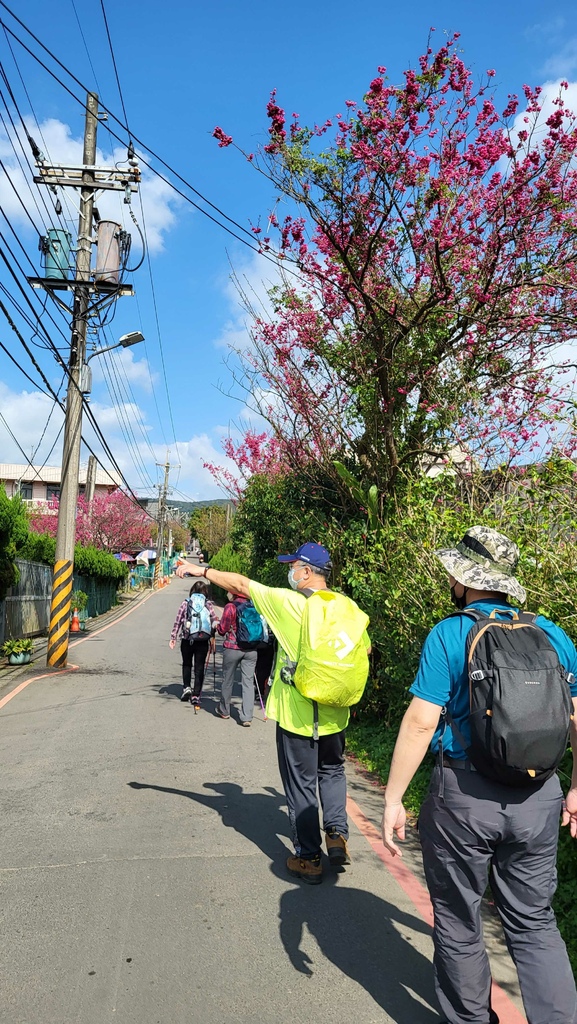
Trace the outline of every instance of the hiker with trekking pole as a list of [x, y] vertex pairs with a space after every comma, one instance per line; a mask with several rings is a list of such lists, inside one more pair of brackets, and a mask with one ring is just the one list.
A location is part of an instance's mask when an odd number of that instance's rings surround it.
[[[196, 714], [200, 706], [200, 701], [207, 663], [211, 653], [215, 651], [215, 640], [214, 635], [218, 621], [213, 603], [209, 598], [210, 588], [204, 580], [198, 580], [190, 589], [189, 597], [180, 606], [172, 629], [169, 645], [173, 650], [179, 637], [181, 638], [180, 649], [181, 650], [183, 687], [180, 701], [192, 703]], [[192, 669], [194, 661], [194, 683], [192, 683]]]
[[253, 718], [255, 693], [254, 694], [254, 678], [256, 669], [258, 647], [265, 642], [263, 622], [254, 605], [245, 595], [228, 592], [227, 596], [228, 600], [217, 628], [219, 635], [224, 636], [221, 698], [216, 710], [217, 716], [223, 719], [229, 719], [236, 668], [240, 667], [241, 674], [242, 702], [240, 714], [240, 724], [245, 727], [250, 727]]
[[186, 563], [177, 568], [177, 576], [189, 572], [231, 592], [251, 599], [258, 613], [266, 619], [279, 644], [266, 710], [268, 717], [277, 722], [277, 747], [279, 768], [284, 788], [295, 851], [286, 861], [288, 872], [310, 884], [321, 884], [323, 875], [319, 805], [320, 798], [327, 853], [331, 864], [338, 867], [351, 863], [347, 846], [346, 780], [344, 768], [345, 732], [349, 717], [349, 707], [360, 701], [368, 675], [368, 618], [350, 598], [330, 590], [327, 584], [332, 566], [329, 552], [321, 545], [311, 542], [301, 545], [295, 553], [277, 557], [289, 566], [288, 581], [290, 589], [267, 587], [242, 575]]

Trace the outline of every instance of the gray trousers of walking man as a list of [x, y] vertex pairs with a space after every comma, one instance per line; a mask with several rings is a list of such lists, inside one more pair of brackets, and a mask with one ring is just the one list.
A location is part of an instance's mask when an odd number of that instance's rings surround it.
[[229, 716], [231, 700], [236, 670], [239, 665], [241, 670], [242, 703], [240, 715], [241, 722], [248, 722], [252, 721], [254, 709], [254, 675], [256, 667], [257, 657], [257, 651], [247, 651], [223, 648], [223, 677], [219, 709], [222, 714]]
[[421, 807], [419, 826], [426, 878], [434, 909], [434, 966], [437, 997], [447, 1024], [497, 1024], [499, 1018], [490, 1007], [491, 971], [482, 936], [481, 902], [489, 881], [510, 953], [517, 969], [528, 1024], [577, 1024], [577, 993], [566, 949], [558, 929], [551, 905], [556, 886], [556, 857], [562, 798], [561, 787], [556, 775], [532, 789], [519, 789], [493, 782], [471, 769], [470, 763], [462, 761], [460, 769], [444, 767], [442, 786], [440, 766], [434, 770], [429, 794]]

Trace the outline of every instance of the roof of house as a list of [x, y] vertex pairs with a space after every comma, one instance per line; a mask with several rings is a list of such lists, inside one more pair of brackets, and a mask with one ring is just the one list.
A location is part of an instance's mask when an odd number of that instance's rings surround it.
[[[61, 484], [61, 466], [36, 466], [12, 464], [0, 464], [0, 481], [8, 481], [39, 482], [49, 484]], [[97, 465], [95, 479], [95, 485], [119, 487], [122, 479], [114, 472], [105, 470]], [[86, 484], [87, 466], [81, 466], [79, 473], [79, 484]]]

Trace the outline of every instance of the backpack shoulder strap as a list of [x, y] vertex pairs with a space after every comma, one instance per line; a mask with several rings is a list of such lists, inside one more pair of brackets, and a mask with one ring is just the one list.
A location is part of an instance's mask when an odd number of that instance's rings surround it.
[[445, 621], [454, 617], [458, 617], [465, 616], [471, 619], [475, 622], [479, 622], [490, 617], [483, 610], [474, 608], [466, 608], [464, 609], [459, 609], [447, 616]]

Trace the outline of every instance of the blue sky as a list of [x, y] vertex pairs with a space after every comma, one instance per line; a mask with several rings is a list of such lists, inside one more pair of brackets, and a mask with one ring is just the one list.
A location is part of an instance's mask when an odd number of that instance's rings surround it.
[[[210, 132], [218, 124], [248, 151], [266, 141], [266, 103], [272, 87], [288, 112], [297, 111], [303, 123], [321, 122], [341, 109], [346, 99], [360, 100], [378, 65], [385, 64], [394, 81], [425, 49], [429, 27], [434, 25], [438, 42], [444, 32], [460, 31], [463, 57], [478, 74], [495, 67], [498, 96], [564, 77], [577, 80], [577, 39], [573, 4], [442, 3], [362, 4], [295, 2], [290, 7], [254, 0], [250, 5], [141, 0], [134, 6], [106, 0], [106, 9], [131, 130], [228, 215], [248, 227], [273, 207], [272, 187], [233, 149], [219, 149]], [[245, 318], [229, 279], [231, 266], [259, 292], [269, 272], [266, 264], [149, 174], [141, 187], [161, 336], [159, 340], [147, 264], [132, 276], [138, 297], [120, 299], [109, 334], [98, 337], [99, 347], [128, 331], [142, 330], [147, 342], [98, 367], [96, 358], [92, 408], [127, 479], [139, 494], [150, 492], [169, 447], [174, 497], [207, 498], [219, 493], [202, 460], [225, 462], [219, 451], [222, 438], [243, 416], [243, 403], [228, 394], [234, 388], [227, 362], [227, 341], [242, 342]], [[18, 0], [13, 9], [29, 28], [115, 113], [122, 116], [99, 0], [74, 0], [94, 70], [86, 54], [72, 0]], [[83, 128], [83, 110], [16, 43], [12, 44], [31, 101], [32, 111], [4, 35], [0, 30], [0, 58], [19, 107], [35, 137], [34, 113], [53, 161], [74, 162]], [[37, 446], [53, 403], [33, 389], [0, 349], [0, 412], [29, 456]], [[37, 237], [4, 174], [0, 172], [0, 203], [34, 263], [38, 264]], [[36, 223], [49, 220], [40, 200], [38, 213], [0, 122], [0, 156]], [[25, 461], [0, 420], [0, 462]], [[2, 318], [0, 336], [35, 380], [39, 378]], [[61, 425], [57, 413], [52, 418], [33, 461], [43, 463]], [[62, 377], [51, 353], [35, 347], [37, 361], [56, 388]], [[118, 145], [100, 125], [98, 143], [107, 162]], [[2, 264], [0, 282], [16, 296], [15, 284]], [[27, 341], [33, 332], [10, 308]], [[60, 464], [60, 438], [48, 462]], [[133, 230], [133, 263], [139, 258], [140, 244]], [[12, 18], [4, 11], [5, 24], [24, 35]], [[121, 381], [108, 391], [106, 376]], [[134, 201], [134, 214], [141, 220], [139, 201]], [[0, 216], [0, 232], [11, 233]], [[53, 310], [66, 335], [65, 320]]]

